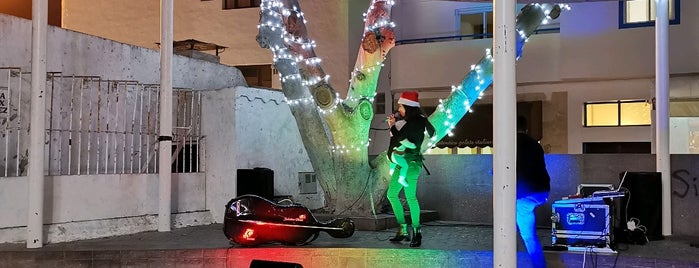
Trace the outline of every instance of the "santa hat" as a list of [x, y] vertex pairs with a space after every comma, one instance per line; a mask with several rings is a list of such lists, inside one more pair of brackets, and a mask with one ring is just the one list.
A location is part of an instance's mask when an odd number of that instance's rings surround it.
[[408, 91], [406, 92], [402, 92], [400, 97], [398, 101], [398, 103], [406, 106], [416, 107], [420, 107], [420, 105], [418, 101], [418, 92], [412, 91]]

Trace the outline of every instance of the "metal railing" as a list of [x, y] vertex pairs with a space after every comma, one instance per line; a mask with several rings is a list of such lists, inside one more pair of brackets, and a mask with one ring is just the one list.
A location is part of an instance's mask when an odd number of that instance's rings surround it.
[[[486, 33], [484, 34], [479, 34], [459, 35], [441, 36], [425, 38], [418, 38], [398, 40], [396, 41], [396, 45], [414, 44], [425, 43], [438, 42], [451, 41], [468, 40], [479, 39], [492, 38], [492, 33]], [[556, 33], [560, 32], [560, 28], [547, 28], [535, 30], [533, 34]]]
[[30, 85], [29, 79], [23, 79], [27, 74], [22, 72], [20, 68], [6, 67], [8, 68], [0, 68], [0, 136], [3, 140], [0, 140], [0, 152], [3, 156], [0, 162], [0, 176], [4, 177], [13, 176], [20, 176], [26, 172], [28, 145], [27, 143], [29, 136], [28, 130], [29, 124], [28, 112], [30, 107], [29, 104], [29, 95], [23, 93], [23, 88], [28, 89]]
[[[48, 175], [80, 175], [103, 174], [153, 173], [158, 172], [159, 85], [142, 84], [136, 81], [104, 80], [95, 76], [68, 76], [57, 73], [47, 73], [46, 102], [45, 169]], [[30, 91], [31, 79], [17, 68], [0, 68], [0, 113], [0, 126], [0, 133], [4, 139], [0, 155], [4, 156], [1, 163], [0, 177], [26, 175]], [[200, 157], [203, 153], [201, 130], [201, 93], [193, 90], [175, 88], [173, 92], [173, 172], [200, 172]]]

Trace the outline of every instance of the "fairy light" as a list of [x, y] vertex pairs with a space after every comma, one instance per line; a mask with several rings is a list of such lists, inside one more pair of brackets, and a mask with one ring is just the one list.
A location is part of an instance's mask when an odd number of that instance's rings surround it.
[[[281, 22], [284, 17], [295, 16], [302, 19], [304, 23], [307, 23], [304, 14], [300, 11], [298, 7], [294, 5], [291, 9], [285, 7], [281, 1], [275, 0], [263, 1], [260, 11], [272, 17], [269, 20], [263, 21], [258, 25], [258, 29], [264, 27], [268, 28], [274, 32], [279, 32], [280, 37], [287, 46], [283, 47], [276, 45], [270, 49], [273, 53], [273, 60], [275, 64], [280, 60], [290, 60], [291, 65], [302, 63], [310, 67], [318, 65], [323, 61], [320, 58], [315, 56], [306, 58], [303, 55], [307, 53], [296, 55], [289, 50], [288, 46], [292, 46], [296, 44], [300, 45], [301, 49], [310, 50], [316, 47], [315, 40], [305, 40], [290, 33], [282, 26]], [[282, 82], [294, 80], [303, 80], [301, 85], [308, 86], [316, 85], [322, 81], [327, 81], [330, 76], [320, 77], [313, 76], [304, 80], [299, 74], [287, 75], [280, 78]]]
[[296, 80], [301, 80], [301, 75], [299, 74], [290, 74], [292, 75], [281, 76], [280, 79], [283, 82], [291, 81]]
[[310, 104], [315, 102], [315, 99], [311, 96], [303, 98], [295, 99], [292, 100], [285, 97], [284, 101], [289, 105], [292, 106], [304, 104]]
[[307, 58], [303, 60], [304, 63], [308, 65], [312, 65], [319, 64], [322, 60], [320, 58], [316, 57], [310, 57], [312, 58]]
[[396, 26], [394, 22], [389, 21], [385, 19], [381, 19], [373, 24], [366, 27], [365, 26], [365, 31], [374, 31], [374, 30], [388, 26], [388, 27], [393, 28]]
[[330, 148], [333, 153], [342, 154], [346, 154], [354, 152], [360, 152], [365, 149], [369, 147], [371, 140], [372, 139], [368, 139], [365, 141], [361, 141], [357, 144], [352, 144], [348, 145], [344, 144], [338, 144], [330, 146]]

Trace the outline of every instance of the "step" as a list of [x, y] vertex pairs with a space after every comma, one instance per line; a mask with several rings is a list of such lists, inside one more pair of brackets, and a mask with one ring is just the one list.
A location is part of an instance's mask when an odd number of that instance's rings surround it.
[[[356, 230], [367, 231], [378, 231], [398, 227], [398, 224], [393, 214], [384, 213], [373, 216], [354, 216], [350, 217], [354, 222]], [[421, 222], [426, 222], [438, 220], [439, 218], [437, 211], [433, 210], [421, 210], [421, 217], [420, 215]], [[333, 215], [322, 214], [315, 215], [318, 220], [326, 221], [333, 219]], [[410, 224], [410, 214], [406, 210], [405, 215], [407, 223]]]

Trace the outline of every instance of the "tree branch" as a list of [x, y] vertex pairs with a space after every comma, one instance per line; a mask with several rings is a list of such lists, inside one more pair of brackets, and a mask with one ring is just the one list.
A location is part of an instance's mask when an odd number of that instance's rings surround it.
[[261, 47], [270, 49], [274, 55], [274, 66], [279, 71], [282, 82], [282, 90], [299, 127], [301, 137], [316, 174], [323, 179], [319, 181], [325, 193], [325, 198], [327, 202], [333, 203], [336, 198], [337, 188], [335, 181], [334, 164], [331, 149], [331, 136], [319, 112], [319, 107], [324, 107], [336, 102], [336, 95], [333, 89], [327, 83], [325, 74], [320, 66], [320, 62], [313, 50], [315, 43], [308, 36], [305, 25], [305, 20], [296, 0], [264, 0], [261, 5], [259, 31], [257, 41]]

